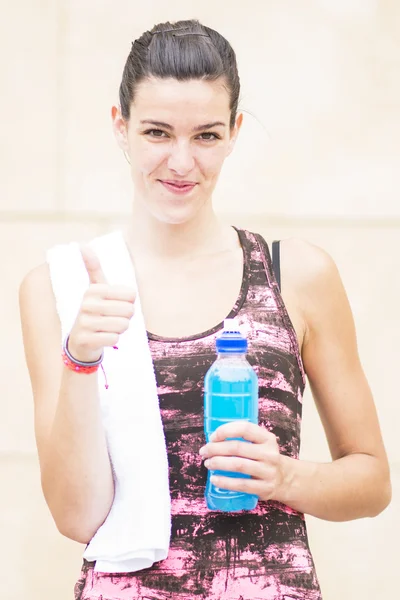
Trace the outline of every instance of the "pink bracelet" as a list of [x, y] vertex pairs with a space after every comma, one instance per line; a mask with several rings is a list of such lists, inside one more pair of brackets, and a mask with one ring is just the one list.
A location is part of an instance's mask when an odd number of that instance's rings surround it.
[[108, 385], [107, 378], [102, 363], [104, 356], [103, 352], [100, 357], [97, 361], [91, 362], [86, 362], [80, 361], [74, 358], [70, 353], [68, 349], [68, 343], [69, 337], [68, 335], [63, 345], [62, 354], [62, 359], [65, 367], [72, 371], [79, 373], [86, 374], [90, 374], [98, 371], [100, 366], [104, 374], [105, 382], [105, 388], [108, 389]]
[[71, 370], [76, 372], [88, 374], [98, 371], [99, 365], [85, 366], [78, 364], [69, 358], [64, 349], [63, 348], [62, 354], [63, 362], [66, 367]]

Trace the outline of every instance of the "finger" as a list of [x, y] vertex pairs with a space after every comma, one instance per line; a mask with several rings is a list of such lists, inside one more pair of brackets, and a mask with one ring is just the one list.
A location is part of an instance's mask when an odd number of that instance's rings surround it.
[[113, 333], [100, 332], [93, 334], [80, 336], [82, 337], [81, 345], [90, 350], [96, 350], [103, 347], [113, 347], [118, 343], [119, 339], [119, 333]]
[[127, 330], [129, 326], [130, 320], [122, 317], [95, 317], [86, 315], [81, 318], [81, 324], [88, 332], [101, 333], [114, 333], [119, 335]]
[[86, 293], [86, 297], [107, 300], [121, 302], [128, 302], [132, 304], [136, 301], [136, 292], [134, 288], [120, 285], [112, 285], [101, 283], [97, 283], [90, 286]]
[[96, 315], [106, 316], [121, 317], [131, 319], [135, 310], [133, 303], [127, 301], [111, 300], [101, 301], [96, 298], [92, 298], [86, 302], [84, 306], [84, 311], [89, 314]]
[[275, 438], [274, 434], [270, 433], [266, 428], [256, 424], [245, 421], [232, 421], [234, 422], [227, 423], [217, 428], [210, 437], [210, 441], [214, 442], [226, 440], [228, 438], [242, 438], [250, 442], [257, 443], [264, 443], [267, 441]]
[[210, 479], [212, 484], [219, 488], [223, 489], [252, 494], [256, 495], [263, 500], [266, 500], [272, 497], [274, 491], [272, 486], [259, 479], [216, 476], [212, 475]]
[[129, 319], [118, 317], [104, 317], [100, 319], [94, 325], [94, 331], [101, 333], [113, 333], [122, 334], [128, 329], [130, 321]]
[[240, 440], [229, 440], [231, 441], [226, 441], [210, 443], [200, 449], [200, 455], [209, 458], [213, 456], [235, 456], [255, 460], [260, 460], [265, 454], [265, 447], [260, 444], [255, 444]]
[[83, 261], [91, 284], [102, 283], [107, 283], [105, 276], [101, 267], [100, 262], [98, 257], [91, 247], [87, 245], [81, 245], [80, 249]]
[[209, 471], [221, 471], [239, 473], [251, 476], [257, 479], [261, 479], [265, 480], [269, 479], [273, 479], [275, 471], [258, 461], [239, 457], [228, 457], [218, 456], [206, 460], [204, 464]]
[[107, 300], [127, 302], [134, 303], [136, 299], [136, 292], [134, 288], [126, 286], [120, 285], [111, 285], [113, 286], [108, 286], [104, 293], [103, 298]]

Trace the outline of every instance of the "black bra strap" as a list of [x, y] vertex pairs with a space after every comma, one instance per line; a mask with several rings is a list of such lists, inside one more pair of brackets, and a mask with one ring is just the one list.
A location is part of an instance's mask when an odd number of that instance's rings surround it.
[[276, 280], [278, 284], [279, 290], [281, 290], [281, 281], [280, 258], [280, 242], [278, 241], [273, 241], [272, 246], [272, 264], [275, 277]]

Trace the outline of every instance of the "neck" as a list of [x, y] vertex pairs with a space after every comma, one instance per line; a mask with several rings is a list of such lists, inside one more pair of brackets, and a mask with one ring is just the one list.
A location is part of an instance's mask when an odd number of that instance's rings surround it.
[[236, 232], [229, 226], [222, 223], [214, 212], [211, 206], [206, 206], [191, 220], [181, 224], [171, 224], [160, 221], [155, 218], [147, 211], [142, 210], [138, 203], [134, 203], [131, 223], [127, 235], [128, 244], [134, 256], [145, 255], [149, 258], [180, 259], [191, 258], [207, 254], [212, 254], [230, 248], [238, 244]]

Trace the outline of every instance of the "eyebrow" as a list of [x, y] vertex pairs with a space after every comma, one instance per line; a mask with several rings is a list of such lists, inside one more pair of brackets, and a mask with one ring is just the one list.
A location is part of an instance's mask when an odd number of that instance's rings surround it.
[[[191, 131], [196, 132], [201, 131], [215, 127], [219, 126], [222, 127], [226, 127], [226, 123], [219, 121], [207, 123], [196, 127]], [[167, 123], [158, 121], [148, 120], [141, 120], [140, 123], [143, 124], [153, 125], [154, 126], [163, 128], [172, 131], [174, 130], [174, 127]]]

